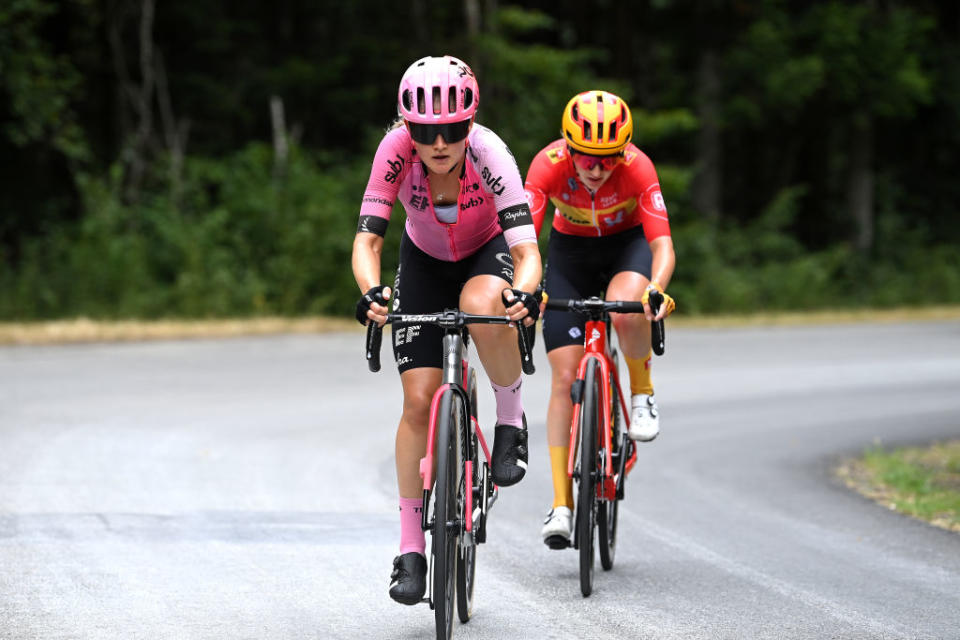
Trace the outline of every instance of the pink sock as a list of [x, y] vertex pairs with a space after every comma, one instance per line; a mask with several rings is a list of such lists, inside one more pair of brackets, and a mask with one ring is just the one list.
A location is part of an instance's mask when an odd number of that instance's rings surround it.
[[399, 497], [401, 532], [400, 551], [401, 555], [410, 552], [417, 552], [425, 556], [425, 536], [421, 526], [421, 515], [423, 502], [421, 498], [407, 498]]
[[497, 424], [512, 425], [518, 427], [523, 427], [522, 417], [523, 413], [521, 392], [522, 376], [506, 387], [502, 387], [491, 381], [491, 385], [494, 391], [496, 403]]

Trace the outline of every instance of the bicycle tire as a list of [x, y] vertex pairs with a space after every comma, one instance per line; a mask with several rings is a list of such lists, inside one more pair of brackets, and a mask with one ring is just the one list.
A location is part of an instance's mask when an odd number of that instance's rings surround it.
[[[615, 558], [619, 499], [615, 498], [611, 500], [606, 499], [600, 500], [597, 515], [598, 543], [601, 566], [606, 571], [612, 570]], [[620, 453], [615, 459], [626, 454], [626, 448], [622, 440], [624, 434], [620, 407], [617, 401], [617, 391], [615, 379], [612, 372], [608, 375], [608, 386], [610, 390], [611, 406], [611, 440], [612, 454]], [[612, 361], [612, 366], [616, 367], [618, 362], [615, 352]]]
[[579, 422], [579, 490], [576, 519], [579, 559], [580, 588], [583, 596], [588, 597], [592, 592], [593, 581], [596, 513], [596, 501], [598, 412], [599, 391], [596, 360], [592, 360], [587, 364]]
[[618, 499], [600, 501], [597, 514], [598, 545], [602, 569], [606, 571], [611, 570], [614, 563], [616, 548], [616, 538], [618, 515]]
[[434, 562], [433, 585], [433, 598], [437, 640], [448, 640], [452, 637], [453, 605], [455, 599], [457, 562], [462, 510], [457, 508], [457, 490], [462, 474], [462, 450], [459, 441], [463, 419], [463, 404], [456, 392], [451, 390], [443, 393], [438, 414], [436, 456], [435, 513], [433, 531]]
[[[472, 610], [476, 565], [476, 556], [478, 544], [475, 537], [470, 543], [461, 544], [460, 552], [457, 557], [457, 611], [459, 620], [464, 623], [468, 622], [472, 614]], [[473, 461], [472, 485], [475, 489], [472, 503], [475, 510], [478, 505], [477, 499], [478, 493], [476, 489], [483, 490], [477, 437], [471, 424], [465, 424], [463, 433], [469, 434], [469, 439], [463, 438], [462, 443], [469, 443], [469, 459]], [[470, 414], [472, 418], [477, 418], [477, 383], [475, 370], [471, 368], [469, 372], [467, 392], [470, 403]], [[458, 491], [462, 491], [464, 498], [466, 490], [465, 482], [460, 482]], [[464, 513], [464, 517], [472, 519], [473, 515]], [[459, 503], [465, 505], [465, 499]], [[462, 457], [467, 460], [467, 454]]]

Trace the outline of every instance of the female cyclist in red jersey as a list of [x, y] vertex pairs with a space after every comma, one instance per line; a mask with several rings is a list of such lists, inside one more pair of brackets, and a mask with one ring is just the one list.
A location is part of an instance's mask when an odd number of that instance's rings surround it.
[[[477, 83], [470, 67], [456, 57], [425, 57], [409, 67], [401, 79], [398, 95], [399, 119], [379, 144], [363, 199], [352, 259], [353, 273], [363, 294], [357, 305], [357, 321], [385, 323], [391, 289], [380, 282], [383, 240], [394, 203], [399, 199], [407, 214], [392, 295], [393, 311], [406, 314], [429, 313], [455, 307], [472, 314], [506, 315], [509, 319], [531, 325], [539, 315], [539, 303], [532, 293], [541, 279], [541, 262], [535, 232], [518, 169], [510, 151], [496, 134], [473, 121], [480, 97]], [[399, 489], [401, 531], [400, 554], [395, 558], [389, 595], [400, 603], [415, 604], [425, 595], [425, 539], [419, 523], [423, 489], [418, 463], [425, 454], [431, 398], [441, 383], [442, 329], [431, 325], [406, 325], [392, 329], [393, 348], [405, 398], [396, 437], [395, 459]], [[524, 476], [527, 460], [526, 423], [521, 404], [521, 365], [515, 330], [503, 325], [472, 325], [469, 330], [495, 393], [497, 418], [491, 474], [498, 485], [511, 486]]]
[[[604, 293], [608, 300], [644, 301], [647, 314], [613, 314], [613, 322], [630, 376], [632, 403], [629, 434], [634, 440], [649, 441], [659, 434], [659, 417], [650, 374], [652, 314], [646, 300], [652, 290], [663, 292], [673, 274], [675, 258], [666, 210], [653, 162], [631, 142], [633, 125], [630, 111], [625, 101], [608, 92], [594, 90], [581, 93], [570, 100], [562, 114], [562, 138], [549, 144], [535, 156], [526, 178], [525, 187], [537, 232], [541, 229], [549, 201], [555, 207], [548, 247], [545, 292], [555, 298], [581, 298]], [[585, 317], [578, 314], [551, 310], [544, 313], [542, 331], [552, 370], [551, 392], [547, 415], [547, 429], [555, 498], [542, 529], [543, 541], [553, 548], [563, 548], [571, 536], [573, 497], [567, 467], [572, 407], [570, 391], [583, 350]], [[655, 319], [663, 318], [674, 309], [674, 301], [664, 293], [665, 301]]]

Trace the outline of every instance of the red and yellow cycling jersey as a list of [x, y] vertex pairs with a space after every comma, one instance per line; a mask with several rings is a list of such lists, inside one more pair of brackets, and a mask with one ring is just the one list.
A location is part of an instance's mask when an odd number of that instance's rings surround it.
[[552, 225], [559, 232], [572, 235], [594, 237], [611, 235], [642, 224], [647, 241], [670, 234], [668, 217], [655, 168], [651, 160], [632, 143], [626, 147], [624, 161], [615, 168], [606, 182], [594, 194], [578, 180], [575, 168], [564, 140], [560, 138], [542, 149], [534, 159], [526, 176], [525, 191], [533, 216], [534, 223], [538, 236], [543, 224], [548, 200], [554, 204], [556, 209]]

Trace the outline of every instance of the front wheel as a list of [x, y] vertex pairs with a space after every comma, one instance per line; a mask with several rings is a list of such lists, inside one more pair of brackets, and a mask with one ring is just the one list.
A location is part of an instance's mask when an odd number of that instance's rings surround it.
[[[604, 499], [599, 502], [597, 516], [598, 542], [601, 565], [606, 572], [612, 569], [615, 557], [619, 499], [616, 495], [613, 499]], [[624, 462], [628, 448], [625, 443], [626, 439], [623, 431], [621, 411], [617, 399], [614, 377], [610, 374], [608, 383], [611, 390], [611, 442], [614, 460], [620, 463], [614, 471], [618, 476], [621, 484], [624, 480], [623, 476]]]
[[596, 518], [596, 483], [598, 475], [598, 454], [597, 439], [599, 419], [599, 380], [596, 360], [591, 360], [586, 369], [585, 382], [581, 404], [579, 426], [579, 490], [576, 515], [576, 523], [579, 552], [580, 586], [582, 595], [587, 598], [592, 592], [594, 561], [594, 533]]
[[[476, 528], [469, 543], [462, 543], [457, 561], [457, 611], [459, 619], [462, 623], [468, 622], [472, 614], [472, 610], [477, 551]], [[472, 460], [473, 511], [479, 509], [477, 487], [482, 494], [482, 470], [480, 466], [478, 442], [473, 426], [473, 419], [477, 419], [477, 391], [476, 372], [471, 367], [468, 384], [468, 395], [470, 399], [470, 409], [471, 421], [464, 424], [464, 433], [469, 435], [460, 439], [463, 444], [469, 444], [469, 451], [464, 453], [464, 459]], [[458, 491], [461, 497], [459, 501], [464, 507], [464, 519], [473, 519], [473, 513], [466, 513], [466, 481], [460, 483]]]
[[599, 552], [602, 568], [607, 571], [613, 568], [616, 548], [616, 540], [619, 500], [604, 500], [599, 503], [597, 518], [597, 525], [599, 540]]
[[448, 640], [452, 635], [453, 614], [460, 535], [463, 506], [458, 504], [458, 488], [462, 483], [462, 449], [460, 438], [464, 421], [463, 403], [454, 391], [446, 391], [441, 399], [437, 425], [435, 502], [434, 524], [432, 533], [434, 558], [433, 571], [433, 597], [437, 639]]

